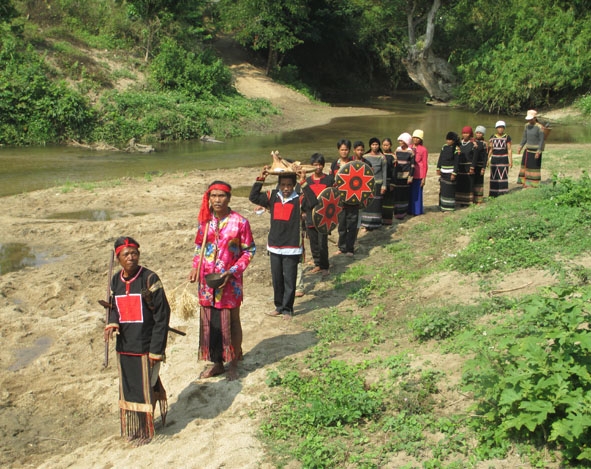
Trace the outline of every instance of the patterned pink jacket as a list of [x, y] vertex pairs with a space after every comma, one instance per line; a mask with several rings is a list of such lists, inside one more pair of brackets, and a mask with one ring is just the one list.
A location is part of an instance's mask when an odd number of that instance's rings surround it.
[[[220, 220], [213, 216], [209, 223], [209, 227], [204, 252], [204, 256], [199, 281], [199, 301], [202, 306], [209, 306], [221, 309], [238, 307], [242, 303], [243, 295], [243, 273], [249, 264], [256, 251], [256, 248], [248, 220], [236, 212], [231, 211], [226, 217]], [[223, 290], [209, 288], [206, 284], [204, 278], [208, 273], [225, 273], [228, 269], [232, 274]], [[202, 243], [206, 224], [199, 224], [195, 241], [196, 246], [193, 262], [193, 268], [198, 266]]]

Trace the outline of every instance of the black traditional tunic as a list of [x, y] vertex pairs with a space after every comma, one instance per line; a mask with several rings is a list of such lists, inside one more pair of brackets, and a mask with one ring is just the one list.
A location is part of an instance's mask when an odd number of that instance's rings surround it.
[[457, 206], [469, 206], [473, 201], [473, 179], [470, 173], [474, 168], [474, 158], [477, 145], [474, 139], [470, 139], [467, 141], [461, 140], [458, 168], [458, 172], [456, 182], [456, 193], [455, 198]]
[[386, 162], [386, 174], [383, 186], [387, 189], [383, 196], [382, 203], [382, 224], [389, 226], [393, 224], [394, 200], [394, 193], [390, 186], [391, 186], [391, 180], [393, 176], [394, 168], [394, 155], [390, 153], [385, 154]]
[[394, 217], [398, 219], [402, 219], [407, 215], [409, 210], [410, 192], [415, 163], [414, 152], [410, 147], [405, 150], [398, 147], [395, 153], [395, 163], [394, 170], [391, 182], [391, 187], [394, 193]]
[[474, 167], [473, 184], [472, 188], [473, 192], [473, 201], [476, 205], [482, 203], [484, 192], [484, 171], [487, 165], [487, 146], [484, 140], [476, 140], [477, 146], [474, 153]]
[[154, 436], [153, 413], [156, 402], [159, 401], [163, 424], [166, 416], [166, 394], [156, 370], [152, 369], [149, 358], [163, 360], [166, 346], [170, 313], [170, 308], [161, 281], [155, 273], [140, 266], [135, 276], [129, 279], [123, 278], [123, 270], [113, 276], [111, 283], [113, 302], [109, 323], [119, 325], [116, 347], [119, 362], [121, 434], [131, 439], [150, 439]]
[[371, 166], [374, 173], [374, 179], [375, 183], [374, 187], [373, 196], [371, 200], [361, 214], [361, 226], [369, 230], [380, 228], [382, 225], [382, 197], [381, 190], [384, 180], [387, 176], [387, 162], [385, 157], [383, 154], [375, 155], [367, 153], [364, 157], [367, 163]]
[[500, 135], [494, 134], [489, 140], [492, 150], [490, 165], [491, 169], [490, 178], [490, 182], [489, 197], [496, 197], [508, 193], [508, 180], [509, 166], [508, 143], [511, 143], [511, 137], [506, 134]]
[[454, 179], [452, 182], [452, 176], [456, 176], [458, 172], [458, 165], [460, 150], [456, 145], [447, 145], [447, 144], [442, 147], [437, 165], [437, 169], [440, 174], [440, 183], [439, 206], [442, 211], [451, 211], [455, 210], [455, 203], [456, 183]]

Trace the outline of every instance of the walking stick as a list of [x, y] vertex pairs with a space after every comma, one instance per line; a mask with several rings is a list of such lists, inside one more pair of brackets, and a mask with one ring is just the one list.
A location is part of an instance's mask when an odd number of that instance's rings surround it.
[[[108, 305], [105, 308], [106, 312], [106, 316], [105, 325], [109, 325], [109, 321], [110, 313], [112, 308], [111, 297], [111, 289], [110, 284], [111, 280], [114, 261], [114, 252], [113, 249], [110, 253], [109, 273], [108, 275], [107, 284], [106, 301]], [[108, 366], [109, 344], [109, 335], [107, 334], [105, 342], [104, 359], [103, 365], [105, 368]]]

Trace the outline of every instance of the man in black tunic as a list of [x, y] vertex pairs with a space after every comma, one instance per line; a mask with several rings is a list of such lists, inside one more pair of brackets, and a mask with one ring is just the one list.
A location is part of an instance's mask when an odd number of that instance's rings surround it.
[[141, 444], [149, 442], [154, 435], [153, 415], [156, 402], [159, 402], [163, 423], [166, 415], [166, 394], [159, 377], [160, 364], [164, 360], [170, 314], [170, 308], [161, 282], [157, 274], [139, 265], [139, 243], [130, 237], [120, 237], [115, 242], [114, 248], [115, 256], [123, 269], [111, 278], [111, 306], [109, 321], [105, 329], [105, 340], [117, 336], [116, 347], [120, 381], [120, 396], [119, 400], [122, 435]]

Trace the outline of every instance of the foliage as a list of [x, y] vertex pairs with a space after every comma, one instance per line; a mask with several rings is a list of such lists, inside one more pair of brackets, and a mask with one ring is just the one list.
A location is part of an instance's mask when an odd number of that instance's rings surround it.
[[266, 100], [248, 100], [240, 96], [196, 100], [184, 92], [173, 92], [161, 93], [146, 91], [135, 91], [121, 92], [113, 91], [103, 95], [99, 104], [100, 119], [90, 138], [95, 141], [113, 141], [123, 143], [132, 138], [165, 141], [174, 141], [198, 138], [203, 135], [214, 135], [223, 137], [239, 135], [248, 129], [248, 123], [256, 116], [260, 121], [277, 112]]
[[[448, 261], [450, 266], [462, 273], [477, 272], [486, 273], [494, 270], [507, 272], [522, 268], [534, 267], [545, 268], [549, 266], [559, 270], [564, 268], [556, 257], [559, 251], [563, 259], [575, 256], [583, 250], [591, 249], [591, 241], [587, 235], [591, 222], [591, 180], [587, 172], [578, 180], [554, 177], [552, 185], [543, 186], [540, 191], [523, 191], [514, 197], [490, 201], [482, 209], [471, 211], [460, 223], [461, 227], [475, 230], [468, 246]], [[519, 217], [514, 216], [515, 212], [519, 212]]]
[[591, 94], [585, 94], [585, 95], [581, 97], [577, 100], [575, 104], [578, 109], [585, 115], [587, 116], [591, 115]]
[[588, 11], [579, 11], [576, 5], [562, 7], [548, 0], [511, 0], [495, 7], [495, 15], [482, 15], [488, 10], [489, 2], [459, 2], [456, 12], [468, 13], [468, 25], [461, 23], [462, 28], [474, 29], [476, 38], [480, 38], [480, 44], [473, 49], [465, 48], [453, 58], [462, 76], [462, 84], [458, 92], [460, 100], [474, 109], [492, 112], [515, 112], [524, 108], [533, 108], [545, 106], [573, 96], [580, 90], [588, 90], [591, 83], [591, 52], [587, 46], [591, 33], [591, 24]]
[[164, 91], [181, 91], [193, 98], [206, 98], [210, 96], [219, 96], [228, 95], [233, 92], [231, 72], [223, 65], [222, 61], [209, 50], [196, 54], [183, 49], [172, 39], [168, 38], [164, 40], [157, 55], [152, 62], [150, 68], [150, 79], [157, 89]]
[[254, 50], [267, 50], [267, 74], [281, 64], [284, 54], [303, 42], [302, 36], [307, 24], [309, 0], [292, 0], [280, 2], [272, 0], [242, 0], [237, 2], [230, 0], [221, 0], [218, 5], [218, 11], [225, 24], [226, 28], [233, 31], [238, 41], [244, 45], [248, 45]]
[[591, 461], [591, 413], [590, 409], [591, 399], [591, 336], [589, 332], [589, 321], [591, 313], [591, 288], [574, 289], [557, 287], [548, 290], [546, 294], [528, 297], [518, 307], [479, 350], [477, 356], [467, 364], [464, 379], [467, 389], [474, 393], [480, 418], [473, 423], [479, 430], [480, 444], [487, 447], [505, 447], [508, 439], [525, 439], [534, 443], [550, 444], [559, 447], [568, 460]]
[[34, 53], [31, 47], [25, 47], [20, 39], [11, 33], [7, 25], [1, 25], [0, 30], [0, 143], [17, 144], [42, 144], [62, 141], [66, 138], [80, 139], [87, 137], [94, 122], [94, 114], [85, 98], [70, 88], [63, 82], [54, 82], [47, 77], [48, 69], [42, 59]]
[[330, 435], [336, 436], [344, 431], [346, 427], [363, 425], [365, 421], [378, 415], [381, 411], [383, 398], [378, 390], [366, 385], [357, 368], [341, 361], [333, 360], [313, 374], [301, 374], [296, 371], [288, 371], [282, 377], [274, 371], [268, 380], [269, 385], [284, 387], [280, 404], [261, 427], [263, 435], [275, 440], [285, 440], [291, 443], [297, 438], [296, 446], [293, 450], [304, 467], [331, 467], [339, 462], [346, 448], [328, 444]]
[[317, 333], [320, 340], [328, 342], [338, 342], [346, 338], [354, 342], [359, 342], [367, 340], [372, 344], [378, 344], [384, 341], [382, 328], [380, 328], [380, 321], [376, 318], [371, 320], [361, 315], [352, 313], [351, 311], [340, 311], [335, 308], [332, 308], [317, 319], [312, 326]]
[[17, 12], [11, 0], [0, 0], [0, 22], [10, 21], [17, 16]]

